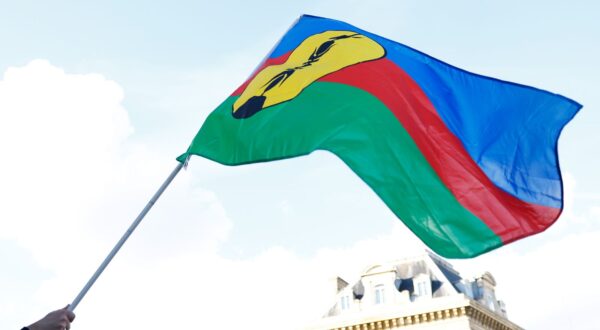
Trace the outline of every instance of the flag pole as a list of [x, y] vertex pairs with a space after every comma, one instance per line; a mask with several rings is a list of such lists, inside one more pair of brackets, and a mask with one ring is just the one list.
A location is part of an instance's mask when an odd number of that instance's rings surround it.
[[120, 239], [99, 267], [73, 301], [68, 307], [68, 311], [74, 311], [77, 306], [98, 278], [130, 236], [146, 215], [161, 195], [180, 171], [184, 165], [184, 163], [180, 162], [171, 173], [147, 204]]

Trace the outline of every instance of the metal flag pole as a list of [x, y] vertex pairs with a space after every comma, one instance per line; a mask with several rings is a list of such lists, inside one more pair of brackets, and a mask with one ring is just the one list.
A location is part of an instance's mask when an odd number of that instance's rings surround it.
[[73, 301], [68, 307], [68, 311], [74, 311], [77, 306], [110, 262], [143, 219], [161, 195], [166, 189], [185, 164], [180, 162], [165, 181], [133, 222], [102, 263]]

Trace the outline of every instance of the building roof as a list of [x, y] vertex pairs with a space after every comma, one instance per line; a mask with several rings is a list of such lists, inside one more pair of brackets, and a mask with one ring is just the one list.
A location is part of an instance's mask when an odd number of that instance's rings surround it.
[[[347, 325], [368, 324], [373, 328], [374, 320], [379, 320], [383, 329], [394, 328], [393, 324], [407, 324], [463, 317], [462, 321], [466, 326], [472, 322], [478, 322], [482, 329], [521, 329], [506, 318], [504, 304], [496, 299], [495, 292], [496, 281], [489, 272], [477, 278], [464, 278], [450, 263], [428, 251], [419, 256], [371, 266], [365, 269], [356, 282], [347, 282], [337, 278], [336, 302], [315, 329], [349, 329]], [[349, 284], [342, 286], [338, 283]]]
[[[384, 273], [389, 280], [388, 284], [400, 293], [404, 292], [411, 302], [421, 294], [415, 280], [420, 281], [424, 278], [428, 279], [427, 287], [432, 298], [463, 294], [467, 297], [474, 300], [480, 300], [484, 298], [481, 286], [477, 279], [465, 279], [460, 274], [451, 264], [431, 252], [427, 251], [423, 255], [381, 264], [372, 265], [365, 270], [358, 281], [344, 288], [338, 289], [338, 296], [351, 294], [354, 300], [363, 300], [368, 289], [366, 283], [371, 283], [373, 276], [380, 276]], [[337, 303], [328, 311], [327, 315], [332, 316], [340, 313], [339, 302], [339, 298]], [[484, 278], [495, 287], [495, 281], [490, 273], [486, 273], [480, 278]], [[486, 302], [487, 306], [500, 305], [496, 300], [491, 304]], [[491, 298], [495, 300], [495, 295]]]

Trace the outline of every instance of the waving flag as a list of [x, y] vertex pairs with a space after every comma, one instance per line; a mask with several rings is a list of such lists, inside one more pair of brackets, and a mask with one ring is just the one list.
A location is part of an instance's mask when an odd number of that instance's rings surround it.
[[191, 155], [199, 155], [226, 165], [235, 165], [275, 160], [305, 155], [315, 150], [327, 150], [335, 154], [360, 176], [403, 222], [434, 251], [446, 257], [472, 257], [524, 237], [543, 231], [556, 221], [562, 211], [562, 184], [557, 155], [557, 140], [562, 129], [582, 106], [567, 98], [538, 89], [478, 75], [459, 69], [409, 47], [362, 30], [343, 22], [311, 16], [302, 16], [286, 34], [249, 79], [209, 115], [187, 151], [177, 159], [182, 163]]

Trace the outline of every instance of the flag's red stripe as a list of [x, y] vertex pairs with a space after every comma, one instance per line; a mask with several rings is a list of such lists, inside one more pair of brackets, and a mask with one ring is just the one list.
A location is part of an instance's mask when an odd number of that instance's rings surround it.
[[[501, 238], [505, 244], [521, 238], [544, 230], [557, 219], [561, 211], [555, 208], [527, 203], [509, 194], [495, 186], [469, 155], [458, 138], [447, 128], [428, 98], [415, 81], [405, 72], [392, 62], [386, 59], [382, 59], [348, 67], [323, 77], [320, 81], [341, 83], [351, 85], [369, 92], [380, 100], [391, 110], [411, 136], [423, 154], [444, 183], [462, 205], [480, 219]], [[270, 65], [284, 63], [290, 53], [277, 58], [266, 60], [255, 73], [259, 72], [261, 68]], [[251, 79], [238, 88], [232, 95], [240, 95]]]
[[336, 82], [351, 85], [367, 91], [382, 101], [394, 114], [408, 132], [433, 168], [460, 203], [490, 227], [506, 243], [528, 235], [542, 231], [554, 222], [560, 214], [560, 209], [528, 203], [509, 194], [495, 186], [470, 156], [458, 138], [446, 126], [431, 102], [417, 83], [404, 71], [388, 59], [383, 59], [349, 67], [322, 78], [321, 81]]

